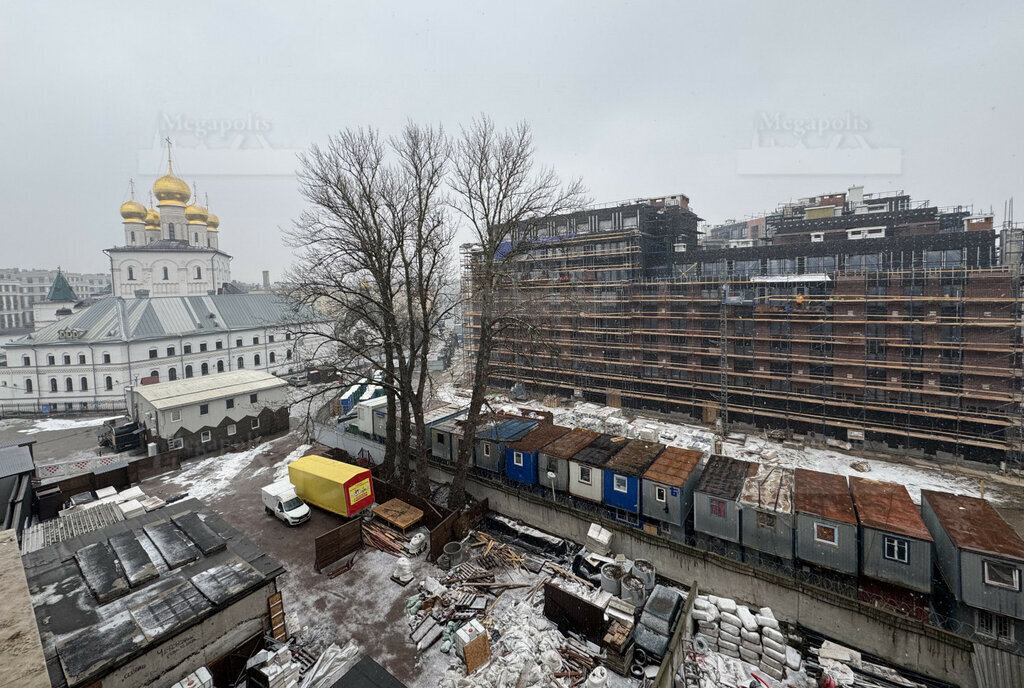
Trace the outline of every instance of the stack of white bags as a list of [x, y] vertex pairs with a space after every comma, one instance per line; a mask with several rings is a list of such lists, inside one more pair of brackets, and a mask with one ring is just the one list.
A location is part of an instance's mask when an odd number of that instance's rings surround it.
[[707, 643], [709, 650], [753, 665], [775, 680], [782, 680], [787, 668], [793, 671], [799, 670], [801, 661], [799, 652], [788, 646], [786, 638], [770, 608], [764, 607], [755, 612], [731, 599], [700, 595], [695, 600], [692, 615], [697, 624], [697, 638], [701, 638]]

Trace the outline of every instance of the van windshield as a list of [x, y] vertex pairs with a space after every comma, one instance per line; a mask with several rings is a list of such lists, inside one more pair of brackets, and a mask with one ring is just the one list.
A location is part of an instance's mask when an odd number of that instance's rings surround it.
[[300, 507], [303, 503], [298, 497], [294, 497], [283, 503], [283, 508], [285, 512], [291, 511]]

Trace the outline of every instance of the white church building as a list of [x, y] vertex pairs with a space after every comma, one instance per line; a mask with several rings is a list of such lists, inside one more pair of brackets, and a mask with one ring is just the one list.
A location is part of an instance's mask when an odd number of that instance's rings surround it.
[[222, 293], [220, 287], [230, 279], [230, 256], [218, 250], [218, 219], [192, 200], [186, 183], [169, 172], [152, 186], [159, 210], [147, 209], [132, 199], [121, 206], [126, 245], [105, 250], [111, 261], [113, 295], [86, 306], [57, 310], [56, 320], [2, 346], [0, 361], [0, 406], [10, 411], [37, 412], [126, 408], [125, 390], [136, 385], [249, 369], [284, 375], [305, 369], [321, 341], [317, 336], [298, 337], [295, 332], [308, 332], [316, 317], [307, 309], [298, 309], [284, 297], [270, 293]]

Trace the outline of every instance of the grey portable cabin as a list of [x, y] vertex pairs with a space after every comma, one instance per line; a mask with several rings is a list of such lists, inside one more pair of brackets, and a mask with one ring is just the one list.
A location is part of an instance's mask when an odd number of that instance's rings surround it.
[[934, 538], [936, 564], [956, 603], [955, 615], [960, 629], [973, 629], [976, 635], [1024, 647], [1024, 540], [1006, 523], [985, 499], [922, 490], [921, 512], [923, 520]]
[[741, 508], [739, 502], [740, 493], [748, 476], [756, 470], [756, 464], [719, 455], [711, 456], [703, 471], [694, 493], [694, 530], [705, 535], [716, 537], [737, 544], [741, 544]]
[[657, 528], [658, 533], [682, 541], [685, 536], [685, 524], [693, 504], [693, 491], [701, 474], [704, 454], [699, 451], [669, 446], [659, 455], [643, 474], [641, 507], [645, 521], [650, 522]]
[[[569, 459], [598, 438], [600, 433], [580, 428], [576, 428], [545, 446], [540, 453], [538, 463], [538, 486], [551, 488], [553, 481], [555, 492], [568, 492], [569, 472], [568, 465]], [[548, 478], [548, 473], [554, 473], [554, 479]]]
[[739, 499], [741, 507], [741, 544], [756, 558], [755, 553], [769, 555], [786, 561], [794, 558], [793, 470], [782, 466], [761, 464], [744, 482]]
[[933, 539], [923, 521], [919, 511], [903, 485], [876, 481], [857, 477], [850, 477], [850, 484], [859, 523], [860, 551], [860, 570], [861, 576], [917, 592], [931, 593], [932, 547]]
[[[457, 455], [463, 433], [462, 421], [457, 418], [449, 418], [433, 425], [430, 429], [431, 452], [433, 457], [445, 463], [453, 463]], [[472, 455], [470, 459], [472, 463]]]
[[803, 469], [795, 469], [794, 505], [796, 520], [795, 554], [799, 561], [854, 576], [858, 573], [858, 523], [853, 501], [846, 477]]

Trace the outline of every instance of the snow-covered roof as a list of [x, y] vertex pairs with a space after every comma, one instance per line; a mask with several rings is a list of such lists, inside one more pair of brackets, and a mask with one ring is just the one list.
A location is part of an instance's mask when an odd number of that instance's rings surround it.
[[77, 685], [95, 680], [221, 611], [243, 596], [258, 591], [283, 572], [282, 567], [196, 499], [189, 499], [83, 534], [73, 540], [26, 554], [22, 560], [33, 597], [33, 605], [53, 686]]
[[155, 408], [159, 410], [178, 408], [208, 401], [240, 395], [256, 393], [263, 390], [287, 387], [287, 382], [265, 371], [243, 369], [239, 370], [136, 387], [133, 391], [146, 400]]

